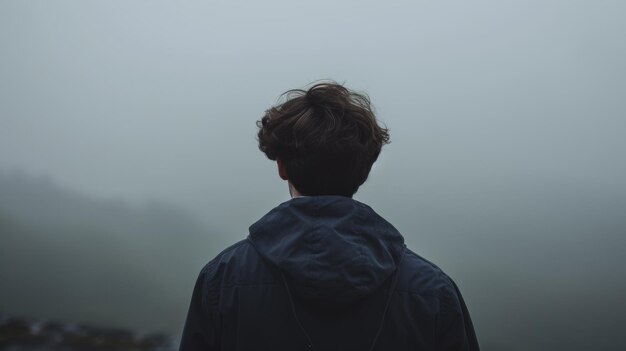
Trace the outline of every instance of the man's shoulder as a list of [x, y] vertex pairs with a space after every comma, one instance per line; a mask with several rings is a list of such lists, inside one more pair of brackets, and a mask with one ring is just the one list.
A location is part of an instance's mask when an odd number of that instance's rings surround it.
[[253, 249], [250, 243], [247, 239], [243, 239], [225, 248], [212, 259], [208, 262], [207, 267], [217, 264], [222, 264], [234, 262], [241, 259], [241, 257], [250, 254], [249, 250]]
[[268, 266], [254, 248], [248, 239], [243, 239], [228, 247], [218, 254], [204, 266], [202, 273], [207, 281], [212, 285], [216, 285], [220, 288], [226, 288], [238, 285], [267, 284], [274, 284], [274, 277]]
[[424, 296], [433, 296], [438, 297], [444, 294], [454, 293], [456, 290], [455, 285], [451, 278], [440, 268], [430, 261], [410, 250], [406, 249], [402, 263], [399, 268], [399, 275], [397, 291]]

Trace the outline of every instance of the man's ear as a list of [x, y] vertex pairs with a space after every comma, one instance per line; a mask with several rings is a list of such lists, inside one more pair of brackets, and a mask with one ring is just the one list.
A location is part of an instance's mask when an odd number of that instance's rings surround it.
[[284, 180], [288, 180], [289, 179], [287, 175], [285, 167], [281, 159], [277, 159], [277, 163], [278, 171], [280, 178]]

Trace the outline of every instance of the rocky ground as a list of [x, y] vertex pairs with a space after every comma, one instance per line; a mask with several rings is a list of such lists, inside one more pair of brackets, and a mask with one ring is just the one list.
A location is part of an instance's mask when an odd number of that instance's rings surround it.
[[59, 351], [170, 351], [175, 350], [177, 346], [175, 341], [171, 336], [164, 334], [140, 334], [124, 329], [103, 328], [82, 324], [63, 323], [51, 321], [38, 321], [12, 317], [4, 317], [0, 315], [0, 351], [42, 351], [46, 350]]

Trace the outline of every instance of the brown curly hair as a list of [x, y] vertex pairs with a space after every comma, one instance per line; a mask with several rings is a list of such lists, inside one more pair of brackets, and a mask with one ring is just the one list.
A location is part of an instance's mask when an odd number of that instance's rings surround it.
[[280, 97], [285, 97], [286, 101], [269, 109], [257, 124], [259, 148], [271, 160], [280, 159], [284, 165], [288, 178], [301, 195], [337, 195], [351, 197], [366, 180], [373, 164], [377, 159], [383, 145], [389, 143], [388, 129], [379, 125], [371, 106], [369, 98], [366, 94], [354, 92], [335, 82], [317, 83], [307, 90], [297, 89], [287, 91]]

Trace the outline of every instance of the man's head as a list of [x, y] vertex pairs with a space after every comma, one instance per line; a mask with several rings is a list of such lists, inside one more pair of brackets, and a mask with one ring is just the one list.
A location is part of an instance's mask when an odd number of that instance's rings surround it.
[[281, 177], [289, 181], [301, 195], [338, 195], [351, 197], [366, 180], [372, 165], [377, 159], [384, 144], [389, 143], [388, 129], [379, 126], [370, 104], [369, 98], [364, 94], [355, 93], [336, 83], [319, 83], [306, 90], [290, 90], [285, 93], [286, 101], [269, 109], [257, 124], [259, 128], [258, 136], [259, 148], [269, 159], [278, 161]]

